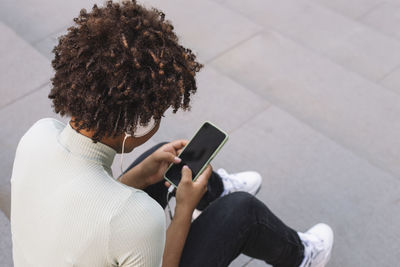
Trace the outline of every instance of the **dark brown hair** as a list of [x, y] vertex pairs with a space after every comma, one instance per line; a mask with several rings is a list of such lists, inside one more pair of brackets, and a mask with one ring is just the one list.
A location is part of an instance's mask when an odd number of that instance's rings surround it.
[[79, 17], [74, 19], [76, 24], [68, 29], [67, 33], [60, 37], [58, 45], [53, 49], [55, 57], [51, 63], [56, 72], [52, 80], [52, 89], [48, 96], [53, 102], [54, 111], [62, 116], [67, 115], [76, 118], [74, 123], [78, 130], [83, 129], [96, 130], [92, 139], [95, 143], [105, 136], [116, 136], [126, 131], [134, 131], [137, 124], [146, 125], [152, 117], [158, 121], [167, 108], [172, 107], [175, 114], [179, 108], [186, 110], [190, 108], [189, 103], [191, 94], [196, 92], [195, 74], [204, 66], [196, 61], [196, 57], [190, 49], [181, 46], [170, 22], [166, 20], [164, 13], [154, 8], [148, 9], [138, 4], [134, 0], [115, 3], [107, 1], [105, 6], [100, 8], [94, 4], [91, 13], [82, 8]]

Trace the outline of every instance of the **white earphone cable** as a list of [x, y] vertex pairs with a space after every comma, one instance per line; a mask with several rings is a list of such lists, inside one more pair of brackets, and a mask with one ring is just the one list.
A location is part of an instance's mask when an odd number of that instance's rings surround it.
[[170, 187], [168, 189], [166, 200], [167, 201], [167, 205], [169, 216], [172, 222], [173, 219], [173, 216], [171, 208], [169, 204], [170, 197], [169, 197], [172, 192], [174, 191], [175, 187], [172, 185], [170, 185]]
[[125, 136], [123, 141], [122, 148], [121, 157], [120, 164], [121, 176], [123, 173], [123, 162], [124, 146], [125, 142], [128, 136], [129, 137], [132, 135], [125, 132]]

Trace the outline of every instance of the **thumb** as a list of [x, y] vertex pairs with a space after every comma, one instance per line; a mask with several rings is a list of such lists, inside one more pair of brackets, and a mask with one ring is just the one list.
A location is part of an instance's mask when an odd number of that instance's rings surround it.
[[205, 185], [207, 185], [208, 181], [210, 178], [212, 173], [212, 169], [211, 165], [208, 165], [206, 169], [203, 171], [195, 182], [195, 183], [199, 183]]
[[181, 182], [185, 182], [185, 183], [193, 181], [192, 180], [192, 172], [188, 166], [186, 165], [184, 165], [182, 169], [182, 175]]

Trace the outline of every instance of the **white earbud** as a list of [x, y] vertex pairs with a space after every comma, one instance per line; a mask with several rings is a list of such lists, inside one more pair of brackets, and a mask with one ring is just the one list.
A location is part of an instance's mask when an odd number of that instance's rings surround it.
[[[141, 137], [146, 135], [147, 134], [155, 127], [156, 123], [154, 119], [152, 117], [151, 119], [147, 126], [142, 126], [138, 125], [133, 135], [135, 137]], [[125, 132], [125, 136], [123, 141], [121, 155], [121, 160], [120, 164], [121, 174], [123, 173], [123, 163], [124, 145], [127, 138], [132, 136], [130, 133], [126, 132]]]
[[146, 126], [137, 125], [135, 132], [133, 134], [134, 137], [141, 137], [149, 133], [155, 127], [156, 123], [154, 119], [152, 117], [149, 122]]

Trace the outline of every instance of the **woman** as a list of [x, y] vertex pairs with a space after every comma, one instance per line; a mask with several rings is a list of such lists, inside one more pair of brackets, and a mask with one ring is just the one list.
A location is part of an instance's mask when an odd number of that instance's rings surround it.
[[[254, 196], [261, 183], [261, 178], [255, 171], [229, 175], [223, 168], [214, 173], [210, 165], [194, 183], [189, 167], [183, 167], [181, 181], [177, 187], [175, 214], [167, 230], [163, 210], [167, 203], [168, 184], [163, 182], [163, 175], [169, 164], [181, 162], [177, 156], [188, 141], [182, 140], [159, 144], [140, 156], [117, 180], [113, 179], [111, 165], [116, 153], [127, 153], [149, 140], [157, 131], [164, 112], [171, 106], [175, 113], [179, 108], [188, 109], [191, 95], [197, 91], [195, 75], [202, 67], [191, 50], [180, 45], [170, 22], [164, 20], [164, 14], [156, 9], [149, 10], [132, 1], [120, 4], [109, 1], [104, 8], [94, 6], [91, 12], [83, 10], [54, 49], [55, 57], [52, 62], [55, 72], [52, 82], [53, 87], [49, 95], [56, 113], [72, 117], [67, 125], [51, 118], [41, 119], [32, 126], [21, 139], [17, 148], [12, 177], [11, 222], [14, 266], [226, 266], [241, 253], [263, 260], [274, 266], [324, 266], [329, 258], [334, 235], [328, 225], [318, 224], [305, 233], [299, 233], [288, 227]], [[196, 208], [202, 213], [192, 222], [192, 216]]]

